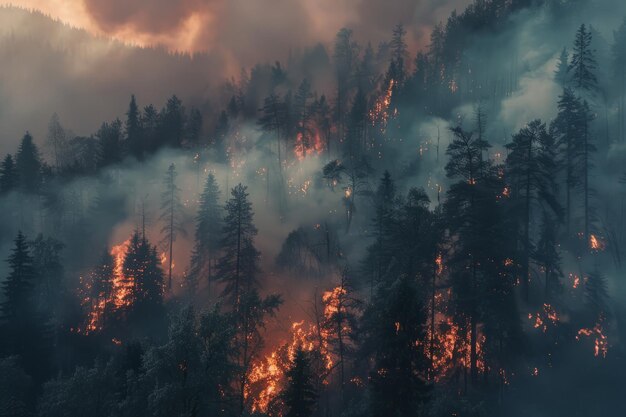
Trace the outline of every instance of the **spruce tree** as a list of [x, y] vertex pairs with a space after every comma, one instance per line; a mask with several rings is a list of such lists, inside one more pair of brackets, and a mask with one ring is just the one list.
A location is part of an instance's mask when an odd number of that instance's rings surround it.
[[123, 148], [122, 129], [122, 123], [118, 118], [116, 120], [110, 123], [104, 122], [96, 134], [99, 144], [100, 149], [99, 164], [102, 167], [113, 165], [121, 162], [124, 156]]
[[614, 79], [617, 81], [617, 86], [619, 94], [618, 101], [618, 136], [620, 141], [624, 141], [626, 138], [626, 103], [625, 99], [626, 93], [626, 17], [619, 27], [614, 33], [614, 42], [612, 46], [612, 66]]
[[369, 358], [372, 365], [370, 373], [369, 404], [371, 414], [377, 416], [418, 416], [420, 407], [425, 400], [429, 390], [424, 378], [429, 365], [425, 350], [426, 344], [414, 342], [420, 340], [425, 340], [426, 335], [427, 317], [424, 302], [425, 294], [421, 293], [414, 280], [406, 276], [402, 276], [389, 285], [380, 287], [370, 305], [364, 313], [362, 323], [363, 331], [362, 354]]
[[254, 238], [257, 234], [257, 230], [253, 222], [252, 204], [248, 199], [247, 187], [239, 184], [231, 190], [231, 197], [226, 204], [225, 209], [226, 213], [223, 224], [221, 247], [223, 252], [222, 257], [218, 260], [216, 277], [226, 285], [221, 296], [228, 298], [235, 310], [238, 310], [242, 295], [252, 290], [258, 286], [257, 275], [259, 258], [260, 254], [254, 246]]
[[220, 195], [220, 191], [214, 176], [211, 172], [207, 177], [203, 192], [200, 197], [198, 212], [196, 218], [195, 243], [192, 255], [189, 275], [189, 279], [196, 285], [202, 279], [206, 279], [210, 286], [214, 271], [213, 266], [219, 254], [222, 230], [222, 208], [219, 204]]
[[134, 95], [131, 95], [128, 111], [126, 113], [127, 118], [125, 124], [126, 146], [132, 156], [139, 160], [142, 159], [144, 150], [142, 140], [142, 133], [140, 116], [140, 112]]
[[48, 355], [48, 339], [45, 318], [38, 310], [35, 290], [40, 278], [35, 267], [35, 262], [28, 246], [27, 239], [20, 231], [14, 241], [14, 247], [7, 261], [10, 269], [9, 275], [2, 284], [3, 301], [0, 305], [0, 331], [3, 335], [0, 344], [0, 350], [3, 356], [21, 355], [23, 365], [27, 373], [40, 383], [47, 375], [49, 370]]
[[173, 250], [178, 234], [184, 232], [181, 225], [181, 219], [182, 205], [180, 199], [180, 189], [177, 184], [177, 172], [173, 162], [169, 167], [163, 181], [164, 188], [161, 197], [161, 209], [160, 220], [163, 224], [161, 231], [162, 237], [161, 243], [169, 253], [168, 259], [167, 284], [167, 288], [171, 290], [172, 284], [173, 262]]
[[367, 254], [364, 266], [364, 272], [370, 276], [370, 296], [372, 296], [376, 285], [381, 282], [389, 266], [394, 253], [393, 240], [395, 236], [393, 234], [394, 229], [395, 203], [396, 194], [395, 185], [389, 172], [385, 171], [380, 181], [374, 197], [374, 202], [375, 216], [371, 223], [373, 231], [372, 235], [374, 239], [374, 243], [367, 248]]
[[284, 403], [287, 409], [285, 417], [312, 417], [317, 397], [317, 393], [313, 381], [310, 359], [307, 353], [300, 346], [295, 353], [289, 368], [286, 372], [287, 382], [287, 386], [281, 394]]
[[162, 332], [162, 327], [165, 317], [163, 305], [164, 278], [156, 248], [149, 243], [145, 237], [140, 236], [139, 232], [135, 231], [132, 236], [123, 263], [123, 285], [127, 289], [123, 295], [123, 302], [126, 318], [135, 330], [145, 335], [153, 336]]
[[571, 75], [571, 81], [574, 87], [581, 92], [594, 93], [598, 88], [596, 76], [594, 72], [598, 66], [595, 57], [595, 51], [592, 47], [592, 33], [586, 28], [585, 24], [581, 24], [576, 34], [572, 51], [572, 56], [568, 71]]
[[8, 153], [3, 160], [0, 165], [0, 195], [4, 195], [16, 189], [19, 184], [19, 180], [17, 168], [14, 161], [12, 156]]
[[553, 147], [554, 140], [549, 136], [545, 125], [539, 120], [534, 120], [512, 137], [513, 141], [505, 146], [509, 151], [506, 162], [506, 173], [509, 184], [508, 194], [511, 201], [512, 215], [519, 220], [520, 228], [520, 240], [522, 286], [525, 300], [528, 301], [529, 295], [530, 263], [533, 251], [533, 243], [531, 227], [534, 218], [533, 213], [537, 207], [551, 208], [554, 217], [560, 216], [561, 208], [555, 193], [554, 176], [556, 169], [556, 162], [554, 158]]
[[558, 83], [561, 88], [564, 88], [568, 85], [570, 77], [569, 72], [569, 55], [567, 49], [563, 48], [559, 56], [556, 69], [554, 73], [554, 79], [556, 83]]
[[33, 140], [32, 136], [27, 132], [23, 137], [16, 155], [16, 168], [18, 173], [20, 189], [27, 193], [37, 193], [40, 189], [42, 181], [42, 163], [40, 157], [39, 151]]

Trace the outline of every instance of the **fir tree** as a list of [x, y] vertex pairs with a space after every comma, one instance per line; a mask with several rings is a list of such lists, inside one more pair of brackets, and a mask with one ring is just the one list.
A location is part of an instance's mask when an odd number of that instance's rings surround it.
[[314, 386], [310, 360], [307, 353], [302, 348], [298, 348], [295, 353], [289, 368], [286, 373], [287, 382], [287, 386], [281, 394], [284, 403], [288, 410], [284, 415], [287, 417], [308, 417], [312, 416], [317, 398], [317, 392]]
[[551, 209], [555, 217], [561, 214], [561, 208], [557, 199], [554, 178], [556, 163], [552, 149], [554, 141], [549, 135], [544, 124], [539, 120], [534, 120], [521, 130], [513, 137], [513, 141], [505, 146], [509, 151], [506, 162], [506, 171], [510, 183], [508, 193], [512, 203], [513, 214], [519, 219], [520, 225], [521, 260], [522, 268], [521, 273], [525, 301], [529, 300], [530, 261], [533, 251], [533, 242], [531, 236], [531, 226], [533, 218], [533, 209], [538, 206]]
[[347, 361], [353, 356], [355, 349], [355, 343], [354, 338], [357, 333], [358, 315], [362, 309], [362, 302], [357, 297], [356, 292], [349, 276], [349, 269], [346, 267], [341, 271], [339, 284], [332, 290], [323, 294], [322, 301], [324, 305], [324, 310], [330, 312], [330, 314], [326, 314], [323, 321], [320, 325], [322, 329], [328, 333], [328, 342], [333, 352], [338, 358], [338, 369], [342, 406], [345, 406], [345, 393], [347, 381]]
[[126, 113], [127, 118], [125, 124], [126, 145], [130, 154], [139, 160], [143, 157], [144, 148], [142, 139], [142, 133], [140, 116], [140, 112], [134, 95], [131, 95], [131, 99], [128, 110]]
[[17, 168], [11, 155], [7, 154], [0, 165], [0, 195], [8, 194], [10, 192], [16, 189], [19, 184], [19, 180]]
[[591, 32], [587, 30], [585, 24], [581, 24], [577, 32], [572, 50], [572, 56], [568, 71], [571, 75], [571, 80], [575, 88], [582, 92], [594, 92], [598, 89], [596, 76], [594, 72], [597, 67], [595, 56], [595, 50], [591, 47], [592, 37]]
[[168, 269], [167, 288], [171, 290], [172, 284], [173, 260], [173, 250], [178, 234], [184, 232], [181, 225], [181, 219], [182, 205], [180, 199], [180, 189], [177, 185], [177, 172], [173, 162], [169, 167], [163, 181], [164, 189], [161, 195], [161, 211], [160, 220], [164, 223], [161, 230], [162, 236], [162, 244], [169, 253], [168, 262]]
[[122, 122], [118, 119], [117, 119], [111, 123], [103, 123], [98, 131], [96, 135], [100, 146], [100, 151], [99, 166], [104, 167], [116, 164], [122, 161], [124, 155], [123, 151], [122, 130]]
[[35, 193], [39, 191], [42, 183], [42, 163], [40, 157], [39, 151], [33, 140], [32, 136], [27, 132], [22, 139], [17, 153], [16, 154], [16, 168], [18, 173], [20, 186], [21, 190], [27, 193]]
[[258, 264], [260, 254], [254, 246], [254, 237], [258, 234], [253, 222], [253, 216], [252, 205], [248, 199], [247, 187], [239, 184], [231, 190], [231, 197], [226, 204], [225, 209], [226, 213], [223, 224], [221, 247], [224, 255], [218, 260], [216, 277], [222, 282], [226, 284], [222, 296], [228, 298], [237, 311], [243, 295], [258, 286], [257, 280]]
[[206, 278], [210, 286], [213, 274], [213, 265], [218, 256], [220, 247], [222, 228], [222, 209], [219, 204], [220, 191], [216, 182], [214, 175], [210, 173], [207, 178], [203, 192], [200, 197], [198, 212], [196, 218], [195, 243], [192, 255], [190, 273], [189, 279], [196, 285], [201, 278]]
[[556, 69], [554, 73], [554, 79], [556, 83], [558, 83], [561, 88], [565, 88], [569, 83], [570, 78], [569, 69], [569, 55], [567, 49], [563, 48], [559, 56]]
[[17, 355], [21, 356], [26, 372], [38, 382], [42, 382], [42, 378], [46, 377], [49, 371], [47, 330], [44, 322], [44, 318], [38, 311], [35, 289], [39, 282], [34, 260], [30, 252], [26, 238], [20, 231], [14, 242], [14, 247], [11, 254], [7, 260], [10, 270], [8, 277], [2, 284], [3, 301], [0, 305], [0, 329], [3, 336], [0, 345], [0, 352], [5, 356]]
[[390, 285], [380, 287], [370, 306], [365, 311], [362, 322], [364, 337], [362, 345], [362, 354], [371, 359], [372, 367], [370, 374], [370, 414], [377, 416], [419, 416], [420, 405], [427, 399], [428, 387], [424, 379], [428, 365], [424, 344], [413, 341], [426, 339], [426, 313], [423, 300], [425, 294], [421, 294], [415, 282], [404, 275]]

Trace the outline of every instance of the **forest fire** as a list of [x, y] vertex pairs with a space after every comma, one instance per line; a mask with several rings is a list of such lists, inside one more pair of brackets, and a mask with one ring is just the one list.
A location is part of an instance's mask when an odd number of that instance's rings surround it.
[[[284, 342], [254, 363], [248, 378], [249, 383], [245, 390], [245, 397], [253, 412], [266, 412], [277, 398], [285, 383], [285, 374], [298, 349], [308, 352], [313, 353], [319, 376], [322, 384], [328, 384], [327, 378], [335, 365], [335, 361], [329, 347], [330, 332], [321, 325], [307, 323], [302, 320], [291, 323], [290, 331], [290, 340]], [[330, 320], [340, 307], [338, 300], [347, 294], [345, 288], [340, 286], [324, 293], [322, 299], [324, 306], [323, 319]]]
[[604, 333], [602, 323], [603, 319], [601, 317], [600, 320], [595, 324], [593, 328], [583, 328], [579, 330], [576, 336], [576, 340], [580, 340], [581, 337], [594, 338], [594, 357], [600, 357], [605, 358], [608, 352], [608, 342], [607, 337]]
[[596, 251], [603, 251], [606, 247], [606, 243], [599, 237], [593, 234], [592, 233], [589, 237], [589, 246], [591, 250]]
[[396, 84], [395, 80], [391, 79], [387, 88], [382, 96], [377, 99], [372, 108], [369, 112], [369, 116], [371, 123], [373, 127], [380, 126], [381, 132], [385, 132], [388, 121], [390, 116], [389, 113], [389, 108], [391, 104], [392, 95]]
[[[435, 377], [434, 378], [437, 382], [449, 377], [459, 368], [467, 370], [471, 368], [471, 333], [465, 330], [470, 327], [468, 322], [465, 326], [457, 325], [451, 317], [446, 317], [440, 322], [439, 329], [434, 336], [435, 348], [431, 355], [431, 361]], [[484, 351], [483, 347], [486, 339], [480, 330], [477, 333], [477, 342], [476, 346], [477, 358], [477, 367], [480, 372], [485, 372]], [[426, 340], [430, 340], [431, 336], [431, 331], [429, 328]]]
[[319, 131], [317, 129], [313, 129], [314, 131], [312, 137], [299, 133], [296, 136], [296, 140], [294, 146], [294, 153], [297, 159], [297, 160], [301, 161], [309, 156], [315, 155], [319, 155], [323, 152], [325, 147], [320, 135]]
[[[104, 317], [108, 310], [112, 312], [129, 305], [130, 301], [128, 296], [131, 290], [132, 284], [131, 280], [126, 279], [123, 272], [124, 264], [124, 259], [130, 244], [130, 238], [120, 244], [113, 246], [110, 251], [113, 260], [112, 281], [111, 290], [108, 295], [104, 290], [99, 290], [97, 295], [86, 295], [83, 299], [83, 305], [88, 306], [89, 310], [87, 314], [87, 323], [85, 327], [85, 334], [102, 330]], [[94, 277], [92, 273], [92, 279], [89, 283], [84, 283], [88, 291], [93, 290], [94, 282]]]
[[544, 303], [542, 308], [539, 312], [533, 313], [528, 313], [528, 318], [533, 324], [533, 328], [537, 329], [541, 329], [544, 333], [548, 331], [548, 325], [555, 326], [561, 321], [556, 311], [550, 304]]

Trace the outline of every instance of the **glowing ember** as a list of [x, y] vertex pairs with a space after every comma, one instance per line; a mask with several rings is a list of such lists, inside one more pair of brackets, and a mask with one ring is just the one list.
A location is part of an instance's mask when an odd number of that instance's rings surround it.
[[604, 241], [600, 238], [597, 236], [593, 234], [592, 233], [589, 237], [589, 246], [591, 250], [596, 251], [602, 251], [605, 249], [606, 245]]
[[[464, 325], [459, 325], [450, 317], [446, 317], [440, 323], [438, 332], [436, 332], [434, 339], [436, 345], [431, 360], [436, 382], [453, 375], [455, 368], [470, 369], [471, 365], [471, 333], [463, 330], [469, 328], [469, 323], [464, 323]], [[484, 351], [483, 347], [485, 343], [486, 339], [480, 330], [477, 331], [477, 344], [476, 348], [477, 356], [477, 369], [481, 372], [485, 371]], [[426, 340], [430, 340], [431, 336], [431, 329], [428, 329]], [[422, 342], [416, 341], [417, 345]]]
[[324, 144], [322, 140], [318, 130], [314, 128], [314, 133], [311, 138], [305, 136], [301, 133], [296, 134], [296, 140], [294, 146], [294, 154], [298, 160], [304, 160], [307, 156], [316, 155], [320, 155], [324, 150]]
[[550, 304], [544, 303], [541, 311], [534, 313], [529, 313], [527, 318], [533, 322], [533, 328], [537, 329], [541, 329], [545, 333], [548, 329], [549, 325], [552, 326], [556, 326], [560, 322], [560, 318], [555, 310]]
[[[369, 112], [369, 117], [373, 127], [379, 125], [382, 133], [384, 133], [386, 129], [388, 121], [390, 117], [389, 109], [391, 102], [394, 87], [396, 84], [395, 80], [391, 79], [389, 85], [384, 94], [375, 101], [373, 108]], [[397, 115], [397, 109], [392, 112], [393, 116]]]
[[597, 357], [602, 356], [602, 358], [605, 358], [608, 352], [608, 343], [607, 336], [603, 333], [602, 318], [595, 325], [593, 328], [583, 328], [579, 330], [575, 339], [579, 340], [583, 337], [594, 338], [594, 356]]

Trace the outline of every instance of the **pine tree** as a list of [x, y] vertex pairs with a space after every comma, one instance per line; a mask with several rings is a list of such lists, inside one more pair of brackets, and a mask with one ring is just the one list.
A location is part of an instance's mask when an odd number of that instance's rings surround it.
[[310, 359], [305, 351], [301, 347], [296, 350], [289, 369], [286, 371], [287, 385], [281, 395], [287, 410], [284, 417], [312, 417], [317, 397], [317, 393], [313, 381]]
[[620, 142], [626, 140], [626, 104], [625, 100], [626, 92], [626, 17], [619, 27], [614, 33], [614, 42], [612, 46], [612, 60], [613, 74], [616, 80], [619, 94], [618, 103], [618, 133]]
[[161, 230], [162, 236], [162, 244], [169, 253], [168, 262], [168, 269], [167, 288], [171, 290], [172, 284], [173, 260], [173, 250], [178, 234], [184, 232], [181, 225], [180, 220], [182, 205], [180, 199], [180, 189], [177, 185], [177, 172], [173, 162], [169, 167], [163, 181], [164, 189], [161, 195], [161, 211], [160, 220], [164, 223]]
[[591, 32], [587, 30], [585, 24], [581, 24], [576, 34], [572, 54], [571, 62], [567, 70], [571, 75], [571, 80], [575, 88], [582, 92], [594, 93], [598, 89], [596, 76], [594, 72], [597, 67], [595, 56], [595, 50], [593, 50], [591, 44], [592, 40], [592, 36]]
[[265, 328], [266, 318], [275, 316], [277, 310], [282, 303], [282, 299], [277, 295], [270, 295], [262, 299], [255, 287], [241, 293], [238, 301], [236, 310], [233, 312], [236, 332], [230, 352], [238, 371], [236, 386], [239, 405], [239, 413], [243, 414], [245, 407], [245, 393], [249, 383], [249, 378], [253, 361], [262, 351], [264, 344], [263, 332]]
[[337, 85], [336, 116], [339, 141], [343, 140], [345, 125], [345, 115], [347, 112], [347, 101], [352, 79], [357, 61], [358, 51], [358, 45], [352, 40], [352, 30], [343, 27], [337, 34], [335, 39], [333, 55], [335, 62]]
[[126, 113], [127, 118], [125, 124], [126, 145], [130, 154], [139, 160], [142, 159], [144, 150], [140, 116], [140, 112], [134, 95], [131, 95], [131, 99], [128, 110]]
[[15, 318], [27, 313], [33, 306], [33, 293], [37, 278], [34, 262], [27, 244], [26, 238], [20, 231], [17, 236], [14, 242], [15, 246], [8, 260], [8, 264], [11, 269], [10, 275], [2, 285], [5, 299], [1, 305], [2, 318], [7, 319]]
[[149, 105], [144, 107], [140, 122], [142, 129], [142, 146], [147, 152], [152, 153], [156, 151], [160, 145], [159, 138], [159, 113], [153, 105]]
[[37, 193], [40, 189], [42, 181], [42, 163], [40, 157], [39, 151], [33, 140], [32, 136], [27, 132], [23, 137], [16, 155], [16, 167], [19, 178], [19, 183], [21, 190], [27, 193]]
[[149, 243], [145, 237], [140, 236], [139, 232], [135, 231], [132, 236], [123, 263], [123, 284], [128, 290], [124, 293], [123, 303], [127, 320], [134, 326], [135, 330], [147, 335], [154, 335], [161, 331], [165, 316], [163, 301], [164, 278], [156, 248]]
[[183, 142], [186, 119], [185, 109], [182, 104], [181, 100], [174, 94], [167, 102], [160, 114], [160, 121], [159, 144], [169, 146], [175, 148], [180, 148]]
[[574, 204], [573, 202], [575, 190], [579, 187], [582, 182], [579, 161], [580, 157], [584, 152], [580, 138], [580, 134], [582, 130], [581, 118], [582, 108], [582, 104], [579, 99], [575, 96], [573, 90], [566, 88], [563, 93], [559, 98], [558, 105], [558, 114], [551, 126], [551, 130], [556, 138], [559, 148], [562, 149], [561, 156], [562, 160], [560, 163], [564, 167], [565, 175], [565, 220], [566, 234], [570, 236], [573, 210]]
[[0, 165], [0, 195], [4, 195], [16, 189], [19, 184], [19, 180], [17, 168], [14, 161], [12, 156], [8, 153]]
[[554, 141], [549, 135], [544, 124], [539, 120], [534, 120], [514, 135], [512, 142], [506, 145], [509, 152], [506, 161], [506, 174], [510, 183], [509, 196], [511, 200], [512, 214], [519, 219], [521, 230], [520, 236], [521, 266], [522, 283], [525, 301], [529, 299], [530, 262], [533, 251], [533, 242], [531, 236], [531, 228], [533, 217], [533, 210], [538, 206], [551, 208], [554, 216], [559, 216], [562, 210], [555, 194], [554, 176], [556, 169], [556, 163], [552, 150]]
[[392, 60], [391, 64], [395, 67], [393, 78], [395, 85], [399, 86], [403, 85], [406, 77], [405, 63], [408, 61], [408, 47], [405, 40], [406, 32], [403, 25], [399, 23], [394, 28], [390, 45], [392, 55], [391, 56]]
[[561, 88], [565, 88], [569, 83], [570, 79], [569, 68], [569, 55], [567, 49], [563, 48], [559, 56], [556, 69], [554, 75], [554, 80]]
[[115, 268], [115, 261], [112, 255], [105, 249], [96, 267], [92, 270], [91, 277], [91, 283], [89, 296], [94, 306], [104, 306], [102, 309], [102, 316], [100, 322], [103, 327], [107, 325], [114, 307], [114, 300], [112, 300], [112, 296], [114, 288], [114, 282], [116, 273]]
[[279, 176], [282, 182], [282, 173], [283, 167], [281, 143], [282, 136], [286, 136], [286, 109], [284, 104], [276, 94], [273, 93], [264, 99], [264, 104], [260, 111], [261, 111], [261, 115], [257, 122], [261, 129], [275, 136], [276, 145], [277, 165]]
[[[483, 159], [480, 155], [490, 146], [486, 141], [473, 138], [472, 134], [464, 131], [460, 128], [453, 128], [454, 138], [447, 151], [449, 158], [446, 168], [447, 177], [454, 182], [448, 190], [445, 211], [452, 245], [449, 266], [456, 320], [464, 327], [467, 322], [469, 329], [464, 329], [470, 335], [470, 376], [472, 384], [478, 383], [478, 359], [477, 350], [479, 322], [483, 319], [494, 319], [494, 323], [497, 327], [497, 337], [512, 333], [516, 326], [515, 305], [512, 290], [513, 283], [505, 268], [510, 231], [505, 229], [499, 197], [502, 192], [504, 185], [491, 161]], [[498, 315], [508, 317], [497, 322]], [[485, 297], [496, 292], [498, 296]]]
[[198, 212], [196, 218], [195, 243], [192, 255], [189, 278], [196, 286], [200, 279], [206, 277], [209, 286], [212, 279], [213, 271], [213, 265], [219, 253], [220, 247], [222, 228], [222, 209], [219, 204], [220, 192], [214, 176], [211, 172], [207, 178], [203, 192], [200, 197]]
[[346, 267], [341, 271], [339, 284], [332, 290], [323, 294], [322, 301], [326, 313], [323, 321], [320, 325], [328, 335], [328, 342], [331, 347], [331, 351], [337, 356], [342, 407], [345, 406], [345, 393], [347, 381], [347, 375], [346, 371], [348, 359], [354, 354], [355, 348], [354, 338], [357, 333], [358, 315], [362, 309], [362, 302], [358, 299], [351, 279], [349, 269]]
[[216, 158], [218, 162], [225, 162], [228, 160], [227, 149], [227, 141], [230, 130], [230, 126], [229, 117], [226, 111], [222, 111], [219, 117], [214, 131], [213, 138], [214, 145], [216, 152]]
[[364, 313], [362, 321], [363, 333], [362, 353], [373, 364], [370, 374], [369, 397], [371, 414], [377, 416], [418, 416], [420, 407], [425, 400], [429, 389], [424, 379], [428, 366], [425, 348], [426, 344], [414, 342], [418, 340], [424, 340], [426, 336], [427, 317], [424, 302], [425, 294], [421, 293], [415, 281], [403, 275], [390, 285], [380, 287], [370, 305]]
[[296, 118], [296, 122], [295, 131], [299, 142], [296, 143], [296, 154], [305, 156], [307, 152], [312, 146], [312, 133], [310, 123], [311, 118], [309, 101], [313, 96], [310, 83], [306, 77], [299, 86], [294, 97], [294, 111]]
[[189, 119], [185, 128], [185, 136], [186, 142], [189, 147], [193, 149], [198, 148], [201, 144], [203, 124], [203, 120], [202, 113], [198, 109], [194, 108], [190, 112]]
[[33, 241], [29, 242], [29, 246], [34, 259], [34, 265], [39, 281], [35, 288], [35, 293], [40, 311], [51, 317], [57, 314], [60, 306], [61, 299], [60, 297], [65, 288], [64, 277], [65, 273], [61, 259], [61, 253], [65, 246], [62, 242], [51, 237], [44, 238], [40, 233]]
[[584, 289], [585, 302], [592, 320], [599, 320], [606, 319], [609, 313], [609, 296], [606, 276], [600, 270], [599, 265], [596, 264], [592, 272], [587, 274]]
[[226, 213], [223, 224], [221, 247], [224, 255], [218, 260], [216, 277], [222, 282], [226, 284], [222, 296], [228, 298], [235, 310], [238, 310], [241, 302], [241, 297], [258, 286], [257, 277], [259, 258], [260, 254], [254, 246], [254, 237], [258, 234], [253, 222], [253, 216], [252, 205], [248, 199], [247, 187], [239, 184], [231, 190], [231, 197], [226, 204], [225, 209]]
[[370, 275], [370, 296], [373, 296], [375, 286], [382, 281], [394, 255], [393, 234], [395, 223], [395, 201], [396, 195], [395, 185], [389, 172], [385, 171], [380, 181], [374, 197], [375, 216], [372, 220], [373, 235], [375, 242], [367, 248], [367, 254], [363, 270], [366, 274]]
[[48, 134], [46, 140], [47, 145], [52, 149], [55, 163], [55, 167], [58, 171], [65, 162], [65, 154], [67, 150], [67, 145], [68, 139], [65, 130], [61, 125], [58, 114], [54, 113], [51, 118], [48, 125]]
[[7, 261], [10, 269], [9, 275], [2, 284], [3, 301], [0, 305], [0, 330], [3, 336], [0, 342], [0, 350], [3, 356], [18, 355], [22, 357], [24, 367], [27, 373], [40, 382], [48, 374], [48, 344], [44, 319], [38, 310], [35, 289], [39, 281], [33, 258], [30, 252], [26, 238], [20, 231], [14, 241], [14, 247]]
[[124, 155], [123, 151], [122, 130], [122, 122], [118, 119], [117, 119], [111, 123], [103, 123], [98, 131], [96, 135], [100, 146], [100, 151], [99, 166], [104, 167], [116, 164], [122, 161]]
[[544, 296], [546, 300], [550, 300], [553, 295], [560, 289], [559, 280], [563, 275], [561, 267], [561, 256], [558, 248], [559, 246], [557, 239], [557, 222], [553, 215], [544, 210], [540, 236], [532, 255], [533, 260], [539, 265], [544, 274], [544, 286], [545, 284]]

